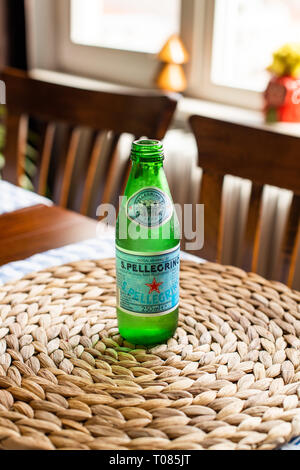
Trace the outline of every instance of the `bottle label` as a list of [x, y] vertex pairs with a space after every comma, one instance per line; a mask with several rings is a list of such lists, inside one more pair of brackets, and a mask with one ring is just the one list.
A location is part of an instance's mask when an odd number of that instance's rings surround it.
[[134, 315], [153, 316], [157, 316], [166, 314], [177, 308], [179, 301], [179, 280], [180, 258], [180, 245], [174, 249], [154, 254], [130, 252], [116, 247], [117, 298], [117, 306], [126, 312]]
[[130, 220], [140, 225], [151, 228], [158, 227], [167, 222], [172, 217], [173, 211], [173, 205], [170, 197], [159, 188], [151, 187], [146, 187], [131, 196], [127, 203], [127, 211], [126, 209], [127, 216]]

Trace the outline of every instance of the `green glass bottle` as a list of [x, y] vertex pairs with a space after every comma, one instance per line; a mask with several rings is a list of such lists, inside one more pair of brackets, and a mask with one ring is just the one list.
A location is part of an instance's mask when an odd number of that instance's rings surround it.
[[164, 156], [162, 142], [154, 140], [138, 140], [133, 143], [131, 155], [132, 166], [124, 196], [121, 203], [116, 228], [116, 261], [117, 283], [117, 311], [119, 332], [127, 341], [136, 345], [153, 345], [167, 341], [174, 333], [177, 327], [178, 317], [180, 253], [180, 233], [178, 220], [163, 167]]

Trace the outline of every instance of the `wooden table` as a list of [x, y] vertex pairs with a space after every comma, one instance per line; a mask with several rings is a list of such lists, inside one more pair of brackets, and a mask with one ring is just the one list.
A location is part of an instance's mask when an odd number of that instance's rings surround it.
[[78, 242], [90, 238], [94, 238], [96, 234], [97, 221], [68, 210], [54, 206], [37, 205], [6, 214], [0, 215], [0, 265], [26, 258], [37, 253], [56, 248], [72, 243]]

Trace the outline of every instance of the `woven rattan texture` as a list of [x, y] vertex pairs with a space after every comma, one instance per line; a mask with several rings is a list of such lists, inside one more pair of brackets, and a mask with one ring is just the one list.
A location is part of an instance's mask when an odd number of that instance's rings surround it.
[[114, 260], [76, 262], [29, 275], [19, 281], [4, 285], [0, 290], [0, 449], [272, 449], [300, 433], [300, 340], [300, 294], [279, 283], [268, 281], [254, 274], [248, 274], [236, 268], [207, 263], [181, 262], [181, 297], [179, 326], [175, 335], [168, 343], [150, 349], [125, 343], [118, 333], [115, 308], [115, 277]]

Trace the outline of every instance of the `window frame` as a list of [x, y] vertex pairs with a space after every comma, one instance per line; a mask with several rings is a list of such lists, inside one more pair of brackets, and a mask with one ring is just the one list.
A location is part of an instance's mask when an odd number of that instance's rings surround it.
[[[73, 43], [70, 38], [70, 12], [71, 4], [70, 0], [25, 0], [29, 50], [29, 65], [31, 69], [48, 69], [70, 74], [83, 76], [108, 82], [143, 88], [153, 88], [155, 77], [159, 69], [159, 62], [156, 54], [114, 49], [105, 47], [81, 45]], [[211, 75], [214, 24], [215, 0], [181, 0], [181, 19], [180, 34], [190, 54], [190, 61], [185, 66], [188, 85], [184, 96], [236, 106], [253, 109], [262, 109], [262, 96], [260, 92], [216, 84], [212, 82]], [[101, 66], [105, 62], [105, 71]]]

